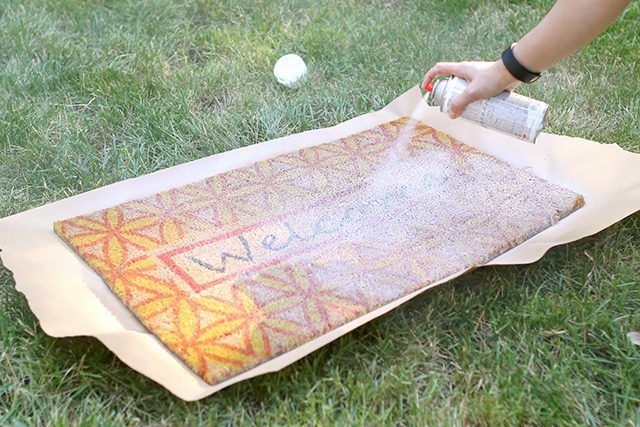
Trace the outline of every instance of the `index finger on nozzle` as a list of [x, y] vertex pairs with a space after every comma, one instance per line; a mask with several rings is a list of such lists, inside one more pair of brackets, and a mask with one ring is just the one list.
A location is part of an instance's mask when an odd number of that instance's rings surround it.
[[456, 63], [448, 63], [438, 63], [433, 66], [425, 75], [422, 82], [421, 87], [426, 90], [430, 91], [429, 87], [430, 87], [434, 78], [440, 75], [452, 74], [456, 74], [459, 70], [459, 65]]
[[426, 90], [429, 90], [429, 87], [431, 87], [431, 84], [434, 78], [438, 75], [437, 72], [433, 72], [435, 67], [432, 67], [425, 75], [422, 80], [421, 87]]
[[434, 80], [437, 76], [431, 77], [427, 79], [426, 77], [426, 75], [421, 84], [421, 88], [429, 92], [432, 92], [433, 90], [433, 84], [432, 84]]

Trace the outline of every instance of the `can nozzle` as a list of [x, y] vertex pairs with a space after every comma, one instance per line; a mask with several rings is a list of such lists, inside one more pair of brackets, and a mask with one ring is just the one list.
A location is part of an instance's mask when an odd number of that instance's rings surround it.
[[432, 92], [433, 90], [433, 86], [432, 84], [428, 84], [423, 88], [428, 92]]

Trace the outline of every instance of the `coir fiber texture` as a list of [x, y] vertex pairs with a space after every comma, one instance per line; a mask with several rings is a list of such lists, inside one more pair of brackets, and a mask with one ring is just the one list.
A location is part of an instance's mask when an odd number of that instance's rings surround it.
[[104, 280], [109, 287], [162, 342], [208, 383], [216, 384], [317, 337], [372, 310], [452, 274], [481, 265], [560, 220], [583, 204], [582, 197], [479, 151], [421, 123], [403, 118], [342, 139], [282, 155], [145, 198], [55, 223], [55, 230]]

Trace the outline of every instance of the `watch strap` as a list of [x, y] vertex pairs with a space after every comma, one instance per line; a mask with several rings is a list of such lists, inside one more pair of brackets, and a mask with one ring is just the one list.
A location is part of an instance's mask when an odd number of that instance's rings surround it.
[[541, 73], [532, 72], [522, 65], [514, 56], [512, 47], [511, 46], [504, 50], [501, 57], [504, 65], [511, 75], [515, 78], [525, 83], [531, 83], [535, 81], [540, 77]]

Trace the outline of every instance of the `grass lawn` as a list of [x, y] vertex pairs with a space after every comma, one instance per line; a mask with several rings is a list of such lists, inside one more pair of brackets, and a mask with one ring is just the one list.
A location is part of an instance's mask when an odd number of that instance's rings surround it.
[[[223, 151], [302, 131], [329, 126], [381, 107], [418, 82], [432, 63], [443, 60], [492, 59], [535, 24], [550, 6], [551, 1], [269, 1], [3, 0], [0, 5], [0, 218], [115, 182]], [[640, 424], [640, 348], [630, 343], [625, 334], [640, 327], [640, 213], [596, 235], [555, 249], [534, 265], [484, 268], [438, 288], [351, 333], [280, 372], [244, 382], [196, 403], [185, 403], [125, 365], [93, 338], [52, 339], [43, 333], [8, 271], [0, 266], [0, 424], [191, 424], [207, 423], [306, 424], [553, 425]], [[636, 1], [602, 37], [521, 92], [551, 104], [547, 131], [592, 139], [640, 153], [640, 26], [640, 3]], [[299, 91], [290, 91], [276, 83], [270, 71], [279, 55], [297, 52], [309, 63], [309, 80]]]

